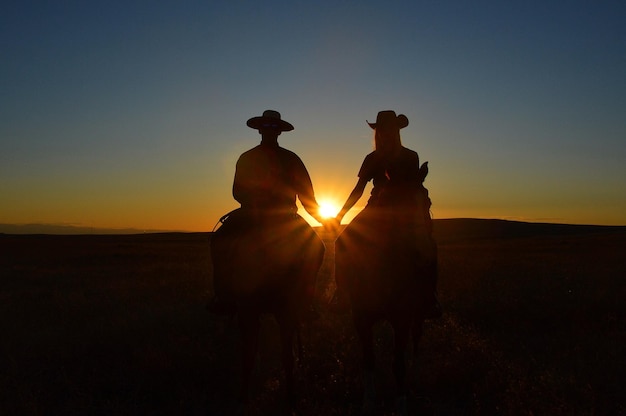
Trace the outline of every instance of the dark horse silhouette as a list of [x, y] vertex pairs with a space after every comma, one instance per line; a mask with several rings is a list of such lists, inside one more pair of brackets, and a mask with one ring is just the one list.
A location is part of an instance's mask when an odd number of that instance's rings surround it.
[[294, 359], [293, 348], [295, 335], [302, 319], [302, 313], [310, 295], [306, 292], [311, 289], [310, 282], [314, 280], [322, 263], [325, 247], [310, 227], [302, 218], [293, 215], [288, 218], [271, 218], [266, 216], [254, 217], [254, 227], [246, 227], [246, 231], [230, 242], [226, 252], [212, 249], [214, 268], [227, 268], [229, 276], [228, 283], [236, 304], [236, 313], [242, 341], [242, 377], [239, 399], [244, 407], [249, 399], [250, 382], [258, 347], [261, 314], [273, 314], [279, 327], [281, 344], [281, 358], [285, 374], [285, 388], [289, 407], [295, 406], [294, 379]]
[[[389, 321], [394, 333], [393, 360], [392, 366], [397, 388], [396, 406], [398, 414], [406, 414], [406, 400], [407, 390], [405, 353], [412, 333], [413, 341], [413, 354], [417, 354], [417, 346], [422, 334], [425, 312], [424, 308], [426, 296], [431, 295], [427, 290], [425, 282], [435, 277], [437, 272], [436, 246], [430, 232], [429, 200], [427, 190], [422, 186], [413, 210], [395, 209], [391, 207], [366, 207], [348, 226], [336, 241], [336, 273], [342, 273], [350, 292], [353, 321], [363, 350], [364, 384], [364, 395], [363, 410], [365, 414], [373, 410], [375, 351], [373, 335], [374, 324], [380, 320]], [[420, 170], [422, 182], [429, 171], [425, 163]]]

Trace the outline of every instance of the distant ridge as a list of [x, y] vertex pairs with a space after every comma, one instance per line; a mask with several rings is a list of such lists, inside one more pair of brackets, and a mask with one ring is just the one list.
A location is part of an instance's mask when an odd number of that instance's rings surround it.
[[546, 223], [536, 223], [494, 219], [479, 219], [458, 218], [454, 219], [442, 219], [434, 220], [434, 234], [438, 243], [463, 240], [482, 239], [514, 238], [553, 235], [561, 235], [565, 236], [585, 234], [606, 233], [626, 232], [626, 226], [581, 225]]
[[85, 234], [103, 235], [130, 234], [184, 232], [176, 230], [144, 230], [131, 228], [117, 229], [100, 228], [77, 226], [58, 224], [0, 224], [0, 233], [5, 234], [49, 234], [62, 235]]
[[[546, 223], [535, 223], [494, 219], [484, 219], [457, 218], [453, 219], [434, 219], [434, 232], [436, 240], [440, 243], [464, 240], [499, 238], [514, 238], [547, 235], [571, 235], [601, 233], [626, 232], [626, 226], [578, 225]], [[188, 231], [172, 230], [144, 230], [131, 228], [119, 229], [111, 229], [55, 224], [25, 224], [21, 225], [7, 224], [0, 224], [0, 234], [43, 234], [66, 235], [114, 235], [137, 234], [174, 233], [188, 233]], [[325, 233], [321, 227], [316, 227], [320, 232]]]

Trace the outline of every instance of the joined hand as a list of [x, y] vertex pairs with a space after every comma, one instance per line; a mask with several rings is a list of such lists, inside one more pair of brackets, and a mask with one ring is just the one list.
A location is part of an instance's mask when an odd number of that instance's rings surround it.
[[327, 231], [337, 232], [339, 229], [340, 225], [340, 221], [335, 217], [336, 218], [331, 218], [325, 219], [322, 223], [324, 230]]

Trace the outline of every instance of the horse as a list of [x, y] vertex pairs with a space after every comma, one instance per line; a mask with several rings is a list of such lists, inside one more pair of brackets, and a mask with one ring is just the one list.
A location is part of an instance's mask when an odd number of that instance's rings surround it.
[[[294, 387], [294, 357], [293, 348], [295, 336], [302, 321], [303, 307], [308, 306], [317, 273], [323, 261], [325, 246], [313, 230], [297, 213], [284, 216], [251, 216], [240, 211], [230, 215], [239, 218], [244, 230], [237, 232], [237, 236], [224, 244], [211, 244], [211, 251], [214, 264], [214, 272], [227, 273], [228, 290], [235, 301], [235, 310], [242, 341], [241, 355], [242, 365], [241, 383], [238, 400], [243, 409], [249, 401], [251, 375], [254, 368], [258, 347], [261, 314], [273, 314], [279, 328], [281, 347], [281, 358], [284, 371], [286, 396], [289, 408], [295, 407], [296, 399]], [[214, 236], [219, 234], [219, 228]]]
[[[393, 329], [394, 339], [392, 368], [396, 385], [396, 414], [404, 415], [407, 411], [407, 391], [405, 354], [411, 337], [413, 338], [413, 355], [417, 355], [417, 345], [423, 333], [423, 323], [426, 318], [425, 303], [429, 294], [427, 281], [436, 277], [437, 269], [436, 243], [432, 240], [429, 210], [430, 202], [426, 188], [422, 187], [416, 198], [416, 208], [410, 211], [381, 207], [365, 208], [346, 228], [336, 241], [336, 273], [343, 275], [350, 295], [353, 322], [362, 348], [364, 376], [363, 414], [373, 412], [375, 396], [374, 381], [375, 358], [374, 335], [374, 324], [381, 320], [387, 321]], [[429, 170], [425, 164], [420, 171], [423, 180]]]

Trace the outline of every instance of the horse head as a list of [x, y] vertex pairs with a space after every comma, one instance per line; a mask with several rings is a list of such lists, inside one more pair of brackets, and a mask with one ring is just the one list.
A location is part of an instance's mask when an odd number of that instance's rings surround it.
[[423, 183], [425, 179], [429, 172], [428, 163], [429, 162], [424, 162], [421, 166], [418, 171], [418, 179], [419, 183]]

